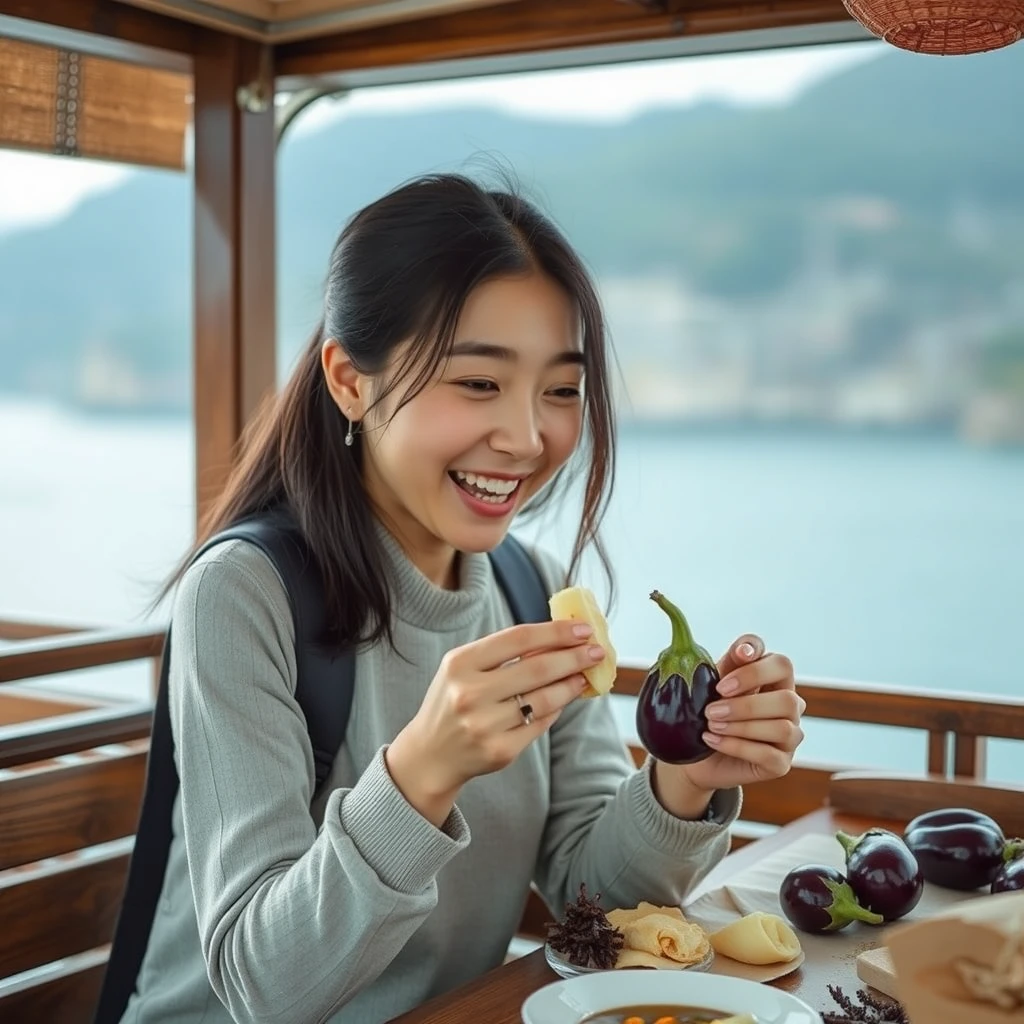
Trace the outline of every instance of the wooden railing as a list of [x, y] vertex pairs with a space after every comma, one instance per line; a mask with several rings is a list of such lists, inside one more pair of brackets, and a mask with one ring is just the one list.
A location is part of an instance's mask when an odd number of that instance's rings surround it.
[[[985, 741], [990, 738], [1024, 740], [1024, 699], [960, 693], [942, 693], [873, 684], [810, 679], [800, 681], [799, 689], [807, 703], [806, 717], [920, 730], [927, 734], [927, 759], [923, 769], [933, 775], [985, 779]], [[0, 684], [160, 656], [165, 634], [163, 629], [148, 627], [138, 629], [72, 631], [72, 627], [0, 621], [0, 638], [17, 632], [31, 637], [0, 651]], [[146, 721], [146, 705], [118, 706], [56, 716], [51, 721], [0, 727], [0, 767], [32, 755], [50, 756], [48, 751], [66, 743], [65, 749], [81, 749], [109, 734], [111, 743], [140, 735]], [[745, 818], [780, 825], [804, 812], [809, 801], [824, 802], [829, 774], [847, 765], [812, 766], [799, 763], [786, 779], [748, 788], [745, 804]], [[633, 665], [622, 665], [614, 692], [626, 696], [638, 695], [647, 669]], [[636, 760], [643, 758], [643, 750], [633, 749]]]
[[[807, 703], [806, 719], [822, 719], [919, 730], [927, 734], [927, 758], [922, 770], [930, 774], [984, 780], [986, 739], [990, 738], [1024, 741], [1024, 698], [930, 692], [917, 689], [825, 680], [801, 680], [797, 688]], [[780, 826], [826, 802], [830, 775], [851, 766], [840, 763], [825, 765], [799, 761], [785, 778], [745, 787], [743, 820]], [[630, 666], [621, 667], [615, 685], [615, 693], [638, 695], [647, 670]], [[634, 750], [634, 756], [641, 760], [644, 751]]]
[[13, 641], [18, 641], [72, 633], [79, 633], [94, 627], [64, 624], [31, 622], [16, 620], [0, 619], [0, 640]]
[[[0, 686], [0, 699], [28, 706], [28, 713], [21, 709], [9, 724], [0, 724], [0, 769], [149, 736], [152, 708], [150, 700], [86, 706], [80, 701], [56, 702], [51, 699], [33, 699], [26, 688]], [[50, 675], [139, 660], [159, 658], [165, 631], [151, 627], [133, 630], [79, 630], [3, 620], [0, 629], [5, 639], [15, 632], [34, 637], [0, 650], [0, 684], [11, 684]]]
[[42, 638], [19, 643], [0, 651], [0, 683], [15, 681], [131, 661], [160, 657], [165, 631], [151, 626], [132, 630], [96, 630]]
[[[96, 997], [131, 847], [143, 784], [151, 704], [115, 704], [57, 713], [0, 727], [0, 833], [9, 839], [0, 858], [0, 896], [19, 910], [8, 933], [0, 937], [0, 1018], [27, 1019], [49, 1005], [75, 1008], [68, 1020], [87, 1021]], [[798, 686], [807, 703], [807, 717], [922, 730], [927, 735], [927, 773], [977, 782], [983, 778], [985, 744], [988, 737], [1024, 741], [1024, 699], [952, 694], [809, 679]], [[110, 664], [160, 657], [165, 633], [160, 629], [65, 631], [21, 623], [25, 639], [0, 652], [0, 701], [15, 688], [16, 681]], [[745, 787], [743, 820], [734, 830], [734, 843], [742, 843], [750, 822], [762, 828], [780, 825], [828, 803], [833, 776], [848, 766], [798, 763], [785, 778]], [[533, 892], [520, 926], [520, 936], [537, 941], [552, 913]], [[647, 669], [623, 665], [616, 684], [618, 695], [637, 696]], [[871, 791], [857, 779], [844, 783], [848, 800], [872, 803]], [[1015, 790], [994, 793], [999, 807], [1014, 806]], [[39, 977], [33, 968], [51, 962], [60, 969]], [[892, 784], [902, 791], [914, 784], [910, 776]], [[639, 764], [645, 752], [634, 746], [633, 757]]]

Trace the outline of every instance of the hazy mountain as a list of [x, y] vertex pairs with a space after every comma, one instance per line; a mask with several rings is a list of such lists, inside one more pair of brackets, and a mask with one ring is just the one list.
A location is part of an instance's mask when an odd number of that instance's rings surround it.
[[[441, 169], [481, 170], [494, 160], [511, 167], [528, 192], [555, 216], [600, 276], [674, 274], [699, 293], [740, 303], [787, 288], [822, 248], [841, 270], [873, 269], [897, 289], [907, 307], [885, 313], [895, 325], [920, 306], [959, 309], [1001, 295], [1024, 271], [1024, 45], [970, 58], [929, 58], [893, 51], [824, 80], [786, 107], [740, 108], [718, 104], [656, 109], [621, 123], [532, 121], [482, 109], [343, 117], [320, 129], [287, 137], [279, 163], [279, 316], [283, 346], [291, 351], [316, 318], [328, 251], [344, 220], [362, 205], [411, 175]], [[183, 393], [191, 312], [190, 250], [192, 209], [188, 176], [139, 171], [120, 187], [84, 202], [59, 223], [0, 236], [0, 389], [66, 395], [81, 393], [82, 374], [120, 365], [167, 383], [168, 394]]]

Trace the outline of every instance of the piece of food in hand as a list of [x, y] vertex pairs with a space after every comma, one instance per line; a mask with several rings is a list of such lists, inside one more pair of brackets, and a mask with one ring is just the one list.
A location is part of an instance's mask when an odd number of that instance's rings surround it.
[[718, 698], [717, 685], [720, 678], [714, 660], [706, 650], [695, 642], [683, 613], [657, 590], [649, 595], [669, 617], [672, 630], [671, 643], [659, 656], [649, 672], [639, 695], [636, 708], [636, 724], [638, 737], [645, 748], [655, 759], [672, 764], [693, 764], [706, 758], [714, 752], [701, 738], [707, 729], [706, 709], [709, 703]]
[[758, 911], [751, 913], [709, 935], [711, 945], [715, 952], [747, 964], [762, 965], [790, 962], [799, 956], [802, 950], [798, 937], [788, 923], [777, 915]]
[[1024, 840], [1007, 839], [998, 823], [987, 815], [968, 808], [944, 808], [919, 815], [908, 824], [903, 835], [904, 841], [915, 857], [926, 881], [943, 887], [965, 891], [976, 889], [992, 883], [1004, 865], [1024, 853]]
[[570, 963], [580, 967], [603, 969], [614, 968], [624, 941], [622, 933], [610, 923], [608, 917], [599, 904], [600, 894], [595, 894], [594, 898], [587, 897], [585, 884], [581, 884], [576, 902], [566, 904], [564, 920], [560, 922], [547, 922], [548, 942], [554, 950], [563, 955]]
[[857, 921], [880, 925], [884, 919], [881, 915], [863, 908], [858, 902], [844, 875], [832, 866], [811, 864], [795, 868], [786, 875], [780, 887], [779, 898], [781, 907], [786, 917], [796, 928], [809, 933], [822, 933], [838, 931]]
[[553, 620], [568, 620], [584, 622], [593, 628], [592, 642], [601, 646], [605, 652], [604, 658], [597, 664], [582, 672], [588, 685], [579, 696], [586, 698], [606, 695], [612, 690], [617, 673], [617, 656], [610, 639], [607, 621], [592, 592], [585, 587], [573, 586], [557, 592], [549, 598], [549, 609]]
[[886, 921], [894, 921], [908, 914], [919, 903], [924, 887], [924, 876], [915, 856], [899, 836], [885, 828], [871, 828], [859, 836], [852, 836], [842, 831], [835, 834], [846, 855], [846, 878], [860, 905], [883, 916]]

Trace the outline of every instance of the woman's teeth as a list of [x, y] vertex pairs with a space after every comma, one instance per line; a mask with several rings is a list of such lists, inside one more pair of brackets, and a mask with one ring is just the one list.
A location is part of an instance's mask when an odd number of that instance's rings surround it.
[[504, 504], [519, 485], [520, 480], [516, 479], [512, 480], [486, 477], [478, 474], [456, 471], [451, 474], [458, 485], [478, 499], [487, 502], [495, 504]]

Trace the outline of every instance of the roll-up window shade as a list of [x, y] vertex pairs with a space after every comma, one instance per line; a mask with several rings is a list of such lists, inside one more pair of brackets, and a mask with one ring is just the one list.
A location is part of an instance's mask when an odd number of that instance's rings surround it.
[[182, 170], [185, 165], [186, 133], [191, 120], [191, 76], [0, 37], [0, 146]]

